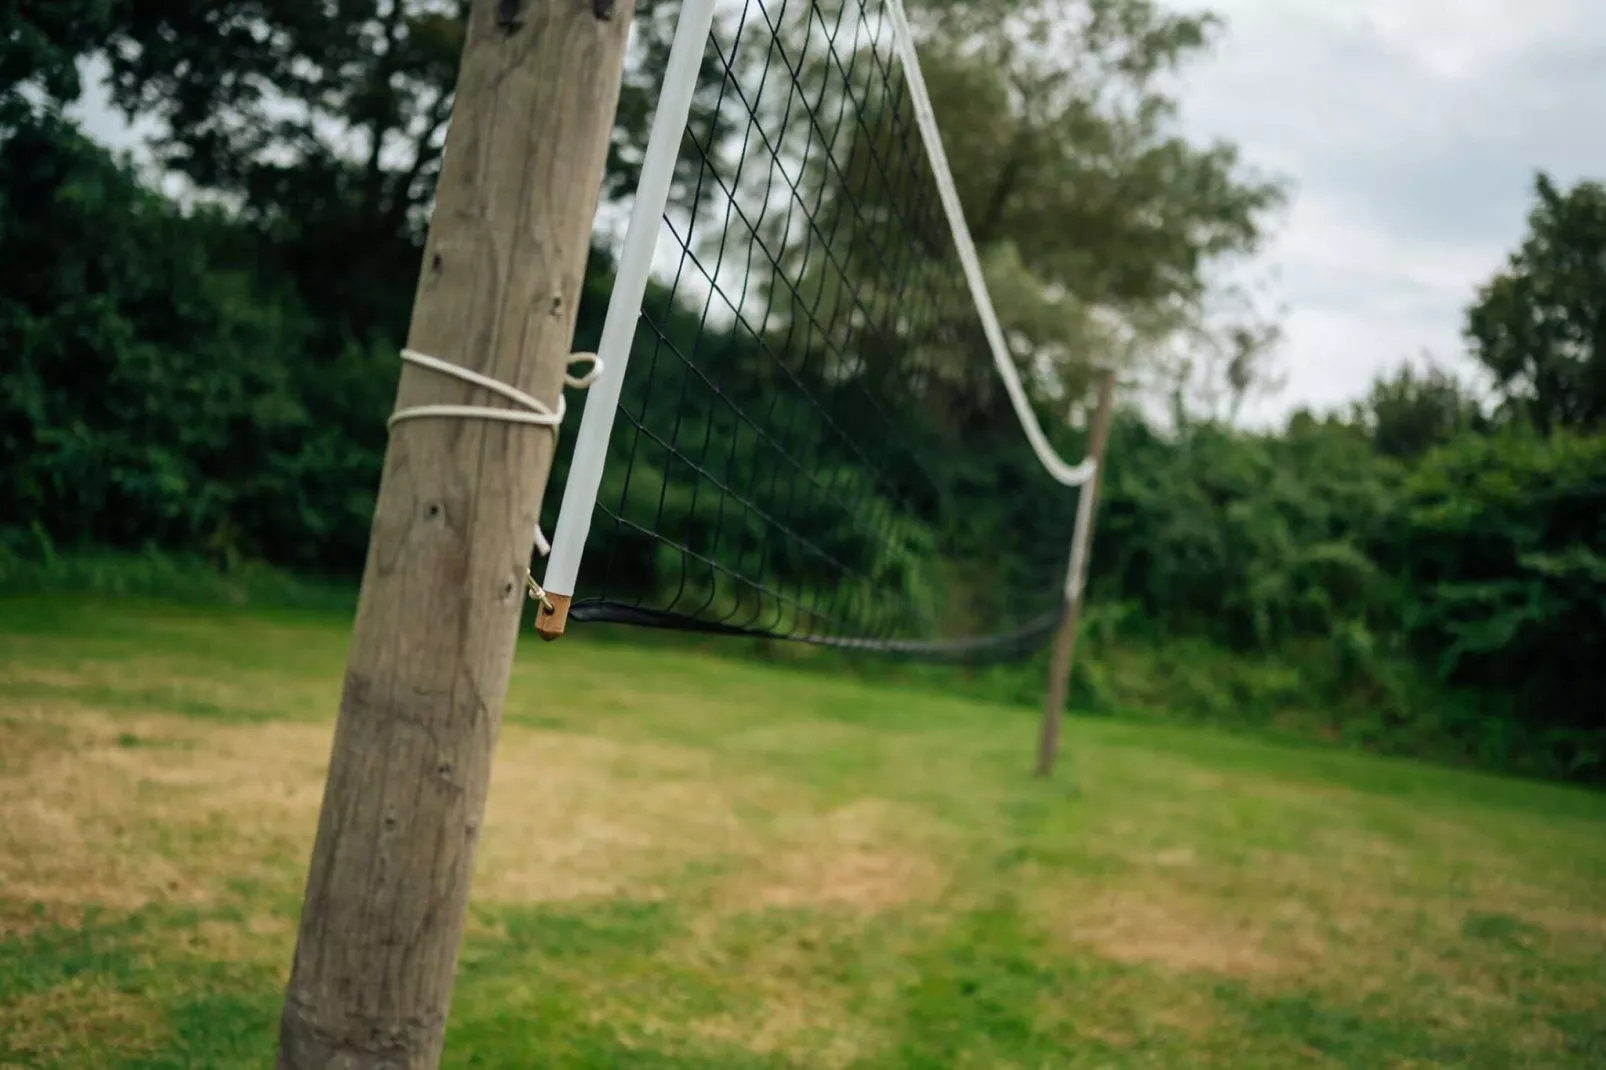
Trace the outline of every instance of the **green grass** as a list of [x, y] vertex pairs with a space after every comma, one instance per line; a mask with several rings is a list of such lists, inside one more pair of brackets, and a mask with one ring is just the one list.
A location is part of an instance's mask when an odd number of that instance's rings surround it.
[[[447, 1067], [949, 1068], [1606, 1067], [1606, 797], [1577, 790], [1158, 724], [1070, 718], [1062, 775], [1048, 783], [1028, 778], [1035, 727], [1031, 710], [692, 649], [579, 636], [551, 645], [524, 643], [515, 668], [447, 1045]], [[0, 1067], [244, 1068], [269, 1066], [350, 622], [338, 608], [270, 610], [112, 600], [14, 598], [0, 602]]]
[[[1088, 609], [1071, 687], [1073, 705], [1090, 713], [1152, 723], [1206, 725], [1271, 740], [1427, 760], [1441, 765], [1604, 786], [1598, 751], [1573, 734], [1540, 728], [1519, 716], [1510, 696], [1448, 687], [1425, 666], [1374, 651], [1357, 654], [1343, 639], [1309, 637], [1254, 654], [1234, 652], [1197, 635], [1155, 635], [1131, 605], [1095, 601]], [[306, 577], [253, 561], [220, 562], [148, 550], [135, 552], [90, 548], [56, 551], [42, 535], [0, 528], [0, 600], [160, 599], [207, 615], [221, 606], [258, 611], [350, 615], [357, 595], [349, 579]], [[1046, 671], [1046, 650], [1027, 661], [979, 667], [922, 664], [881, 657], [851, 655], [804, 644], [592, 625], [581, 629], [585, 643], [747, 661], [907, 689], [968, 697], [985, 703], [1037, 708]]]

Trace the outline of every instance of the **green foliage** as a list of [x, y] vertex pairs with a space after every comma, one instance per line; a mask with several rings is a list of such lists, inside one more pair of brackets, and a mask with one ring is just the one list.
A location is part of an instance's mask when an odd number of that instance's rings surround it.
[[1404, 363], [1394, 373], [1377, 378], [1367, 396], [1355, 408], [1354, 421], [1366, 428], [1377, 451], [1394, 458], [1411, 459], [1466, 432], [1486, 430], [1489, 423], [1472, 391], [1452, 374], [1432, 364], [1421, 372]]
[[176, 555], [148, 547], [138, 553], [103, 549], [57, 551], [42, 531], [0, 528], [0, 591], [9, 597], [59, 598], [84, 596], [139, 600], [150, 599], [193, 606], [232, 605], [349, 611], [355, 606], [355, 592], [347, 582], [322, 582], [251, 560], [243, 560], [224, 570], [205, 557]]
[[1492, 437], [1463, 432], [1407, 468], [1373, 450], [1366, 427], [1300, 415], [1282, 435], [1252, 435], [1209, 426], [1191, 429], [1174, 444], [1131, 422], [1117, 426], [1094, 566], [1093, 600], [1131, 604], [1120, 630], [1169, 640], [1196, 635], [1247, 655], [1300, 666], [1299, 676], [1257, 698], [1232, 686], [1216, 691], [1173, 674], [1139, 704], [1159, 706], [1164, 691], [1181, 705], [1211, 715], [1233, 706], [1264, 724], [1313, 693], [1327, 695], [1341, 733], [1367, 743], [1587, 778], [1606, 776], [1606, 688], [1592, 666], [1606, 638], [1606, 439], [1561, 433], [1545, 438], [1518, 428]]
[[[285, 0], [157, 0], [113, 6], [111, 25], [98, 45], [111, 65], [113, 99], [129, 114], [156, 118], [163, 131], [154, 144], [160, 161], [203, 193], [234, 203], [261, 240], [258, 261], [289, 278], [318, 323], [318, 349], [336, 353], [355, 338], [361, 344], [403, 338], [450, 119], [469, 6], [467, 0], [345, 0], [334, 5]], [[633, 188], [678, 5], [661, 5], [635, 22], [630, 67], [622, 91], [605, 188], [615, 196]], [[720, 136], [719, 115], [704, 93], [695, 102], [692, 125], [705, 140]], [[64, 0], [63, 9], [86, 1]]]
[[1418, 642], [1434, 653], [1446, 678], [1518, 694], [1535, 719], [1564, 730], [1593, 734], [1593, 763], [1601, 763], [1600, 744], [1606, 740], [1606, 681], [1598, 670], [1598, 653], [1606, 642], [1606, 437], [1557, 432], [1546, 439], [1518, 428], [1494, 438], [1466, 437], [1427, 456], [1405, 484], [1398, 533], [1390, 547], [1399, 571], [1412, 577], [1415, 594], [1407, 622]]
[[163, 132], [154, 145], [159, 161], [203, 193], [236, 205], [258, 239], [257, 263], [288, 279], [315, 319], [314, 349], [333, 356], [350, 343], [402, 338], [449, 117], [466, 5], [455, 0], [308, 4], [295, 0], [161, 1], [118, 5], [105, 46], [113, 98], [128, 114], [158, 119]]
[[1199, 300], [1208, 288], [1202, 269], [1214, 258], [1250, 251], [1259, 244], [1266, 211], [1280, 202], [1280, 187], [1243, 175], [1237, 151], [1227, 144], [1198, 149], [1175, 134], [1176, 101], [1166, 91], [1165, 80], [1207, 49], [1216, 20], [1210, 15], [1172, 13], [1144, 0], [1010, 3], [931, 0], [925, 4], [933, 37], [928, 77], [950, 155], [965, 162], [957, 176], [978, 245], [1010, 242], [1027, 267], [1047, 283], [1059, 283], [1087, 304]]
[[[1189, 351], [1224, 356], [1249, 388], [1255, 355], [1273, 333], [1245, 306], [1218, 315], [1235, 298], [1214, 281], [1217, 266], [1257, 250], [1285, 190], [1248, 169], [1232, 144], [1193, 145], [1180, 135], [1170, 78], [1206, 52], [1217, 21], [1209, 15], [1171, 13], [1146, 0], [1086, 0], [1019, 3], [924, 0], [911, 12], [922, 40], [922, 66], [962, 204], [1009, 342], [1038, 393], [1062, 406], [1084, 395], [1092, 363], [1152, 363], [1165, 341], [1186, 338]], [[843, 166], [824, 178], [828, 207], [878, 215], [935, 194], [866, 179], [897, 134], [886, 116], [856, 139]], [[982, 363], [967, 358], [983, 344], [967, 297], [937, 294], [938, 306], [951, 309], [951, 347], [959, 352], [934, 362], [952, 383], [953, 397], [983, 396], [996, 387]], [[947, 234], [910, 237], [926, 255], [949, 255]]]
[[1391, 464], [1376, 459], [1364, 437], [1342, 422], [1296, 419], [1286, 435], [1249, 436], [1213, 424], [1190, 428], [1178, 442], [1163, 440], [1142, 424], [1124, 421], [1115, 428], [1093, 581], [1138, 603], [1146, 619], [1165, 632], [1197, 631], [1242, 649], [1267, 649], [1294, 637], [1331, 634], [1342, 622], [1373, 623], [1385, 598], [1385, 586], [1367, 552], [1370, 535], [1385, 523], [1397, 474]]
[[134, 547], [150, 543], [225, 560], [254, 556], [309, 569], [350, 571], [360, 563], [383, 444], [382, 416], [390, 395], [390, 356], [353, 344], [321, 359], [308, 351], [317, 326], [287, 287], [252, 266], [254, 245], [223, 213], [205, 210], [187, 213], [141, 186], [130, 167], [115, 162], [66, 123], [47, 116], [24, 124], [0, 145], [0, 227], [9, 254], [0, 274], [0, 417], [0, 515], [41, 526], [56, 543]]

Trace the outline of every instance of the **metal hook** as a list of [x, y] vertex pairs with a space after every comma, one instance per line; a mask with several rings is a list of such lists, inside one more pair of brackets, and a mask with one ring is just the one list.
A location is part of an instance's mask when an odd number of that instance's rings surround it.
[[526, 581], [529, 597], [533, 600], [537, 601], [546, 613], [551, 614], [556, 611], [545, 590], [534, 580], [533, 574], [527, 571], [526, 576]]

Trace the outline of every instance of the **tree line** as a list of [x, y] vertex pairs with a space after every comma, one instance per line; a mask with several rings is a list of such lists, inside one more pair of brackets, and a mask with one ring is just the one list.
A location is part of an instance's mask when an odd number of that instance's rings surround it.
[[[1177, 134], [1163, 76], [1201, 54], [1217, 28], [1213, 18], [1171, 15], [1142, 0], [997, 5], [932, 0], [915, 8], [934, 99], [959, 175], [991, 284], [1044, 421], [1067, 456], [1081, 448], [1065, 417], [1085, 391], [1089, 353], [1113, 361], [1176, 399], [1165, 425], [1124, 410], [1116, 425], [1092, 579], [1094, 648], [1137, 642], [1215, 652], [1195, 690], [1268, 721], [1317, 694], [1388, 747], [1442, 752], [1545, 775], [1606, 780], [1606, 676], [1591, 668], [1606, 629], [1606, 186], [1536, 179], [1527, 234], [1501, 270], [1468, 301], [1465, 342], [1491, 385], [1476, 392], [1443, 370], [1401, 367], [1344, 412], [1298, 413], [1276, 431], [1245, 432], [1226, 417], [1260, 379], [1275, 325], [1206, 281], [1218, 264], [1256, 252], [1284, 190], [1246, 167], [1231, 145], [1193, 146]], [[377, 0], [329, 6], [290, 0], [70, 0], [11, 12], [0, 57], [0, 498], [0, 546], [15, 556], [51, 548], [149, 547], [343, 577], [361, 568], [404, 327], [450, 104], [464, 5], [444, 0]], [[610, 159], [608, 196], [631, 189], [675, 8], [661, 4], [641, 15]], [[116, 106], [158, 123], [151, 166], [107, 153], [67, 116], [91, 58], [107, 72]], [[951, 458], [977, 486], [1000, 492], [1018, 478], [1020, 445], [1001, 431]], [[613, 266], [599, 249], [586, 282], [576, 348], [598, 334]], [[1031, 531], [1046, 521], [1022, 495], [995, 492], [984, 530]], [[1085, 699], [1114, 706], [1138, 700], [1093, 659], [1079, 681]], [[692, 124], [713, 145], [731, 117], [701, 92]], [[1189, 340], [1192, 363], [1166, 363], [1177, 338]], [[691, 184], [681, 184], [684, 211], [699, 211]], [[654, 583], [651, 554], [642, 554], [640, 583]]]

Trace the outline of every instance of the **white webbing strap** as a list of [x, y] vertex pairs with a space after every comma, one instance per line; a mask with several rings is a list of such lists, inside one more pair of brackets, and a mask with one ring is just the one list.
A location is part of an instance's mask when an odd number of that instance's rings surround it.
[[912, 31], [901, 0], [885, 0], [885, 9], [892, 24], [894, 43], [905, 76], [918, 128], [932, 167], [935, 183], [952, 232], [960, 262], [977, 309], [993, 360], [1022, 428], [1036, 456], [1053, 479], [1066, 486], [1080, 486], [1091, 480], [1096, 464], [1090, 457], [1073, 466], [1058, 456], [1036, 419], [1010, 354], [959, 199], [921, 70]]

